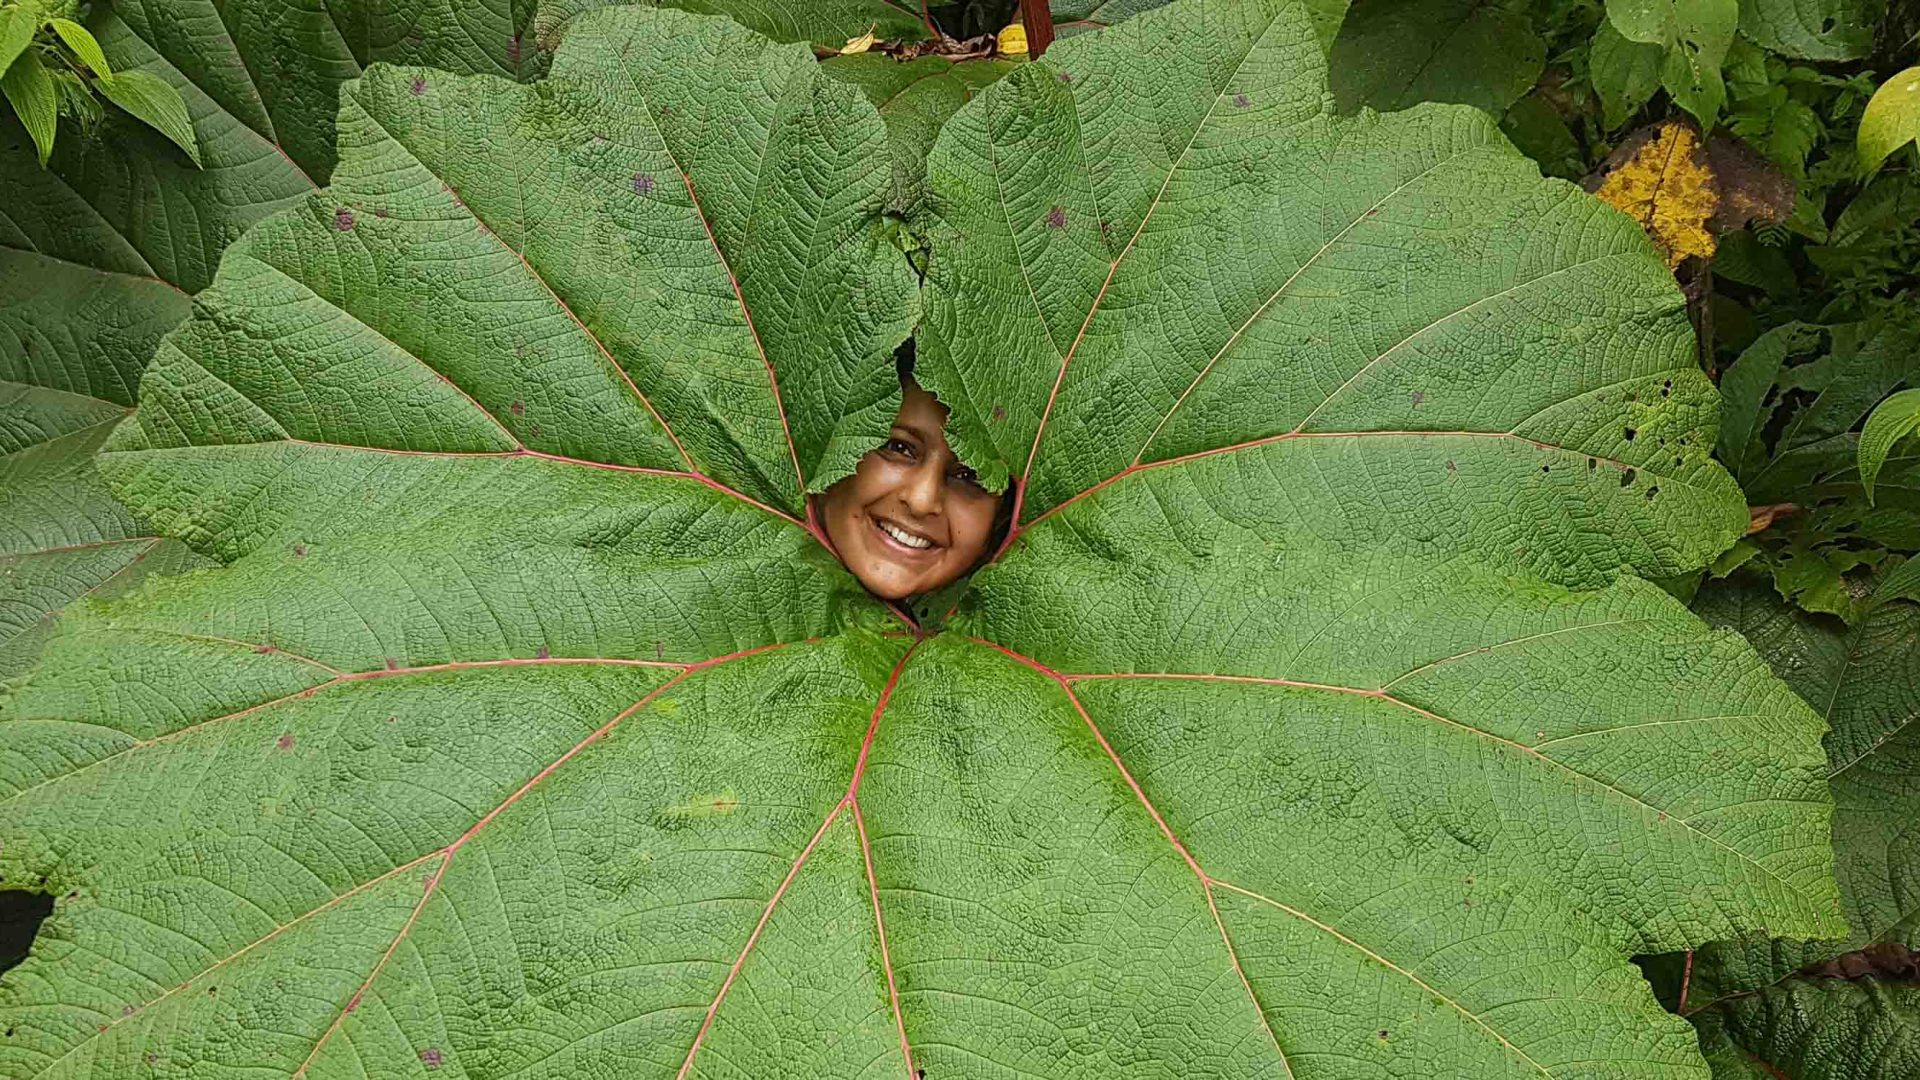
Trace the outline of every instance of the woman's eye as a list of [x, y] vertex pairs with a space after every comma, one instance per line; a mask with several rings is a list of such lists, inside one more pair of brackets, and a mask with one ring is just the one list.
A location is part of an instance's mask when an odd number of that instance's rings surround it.
[[977, 474], [973, 469], [964, 466], [951, 473], [951, 479], [956, 482], [978, 488], [983, 487]]
[[903, 440], [895, 438], [889, 440], [883, 444], [882, 449], [886, 453], [897, 456], [910, 458], [914, 455], [915, 449], [913, 445]]

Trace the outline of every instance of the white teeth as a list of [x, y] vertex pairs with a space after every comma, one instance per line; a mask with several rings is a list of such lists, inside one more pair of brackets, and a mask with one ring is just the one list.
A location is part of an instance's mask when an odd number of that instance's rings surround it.
[[909, 548], [920, 549], [925, 549], [933, 546], [931, 542], [923, 538], [910, 534], [887, 522], [878, 522], [879, 528], [894, 540]]

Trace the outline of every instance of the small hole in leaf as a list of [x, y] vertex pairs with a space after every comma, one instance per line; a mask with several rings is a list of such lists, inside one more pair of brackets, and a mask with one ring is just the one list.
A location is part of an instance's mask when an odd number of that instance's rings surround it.
[[1630, 427], [1623, 429], [1623, 435], [1626, 440], [1631, 442], [1637, 438], [1637, 430]]
[[1683, 466], [1684, 462], [1684, 457], [1676, 457], [1674, 460], [1674, 466], [1677, 468]]
[[[16, 890], [0, 891], [0, 972], [6, 972], [26, 958], [43, 921], [52, 911], [54, 898], [48, 894]], [[10, 1027], [5, 1034], [10, 1037], [15, 1033]]]
[[1550, 465], [1542, 465], [1540, 470], [1544, 475], [1550, 472]]
[[1835, 18], [1828, 17], [1822, 20], [1820, 31], [1823, 34], [1830, 33], [1836, 24]]
[[1628, 468], [1621, 474], [1620, 486], [1623, 488], [1630, 486], [1634, 481], [1637, 475], [1636, 469]]
[[1653, 485], [1646, 491], [1646, 498], [1650, 501], [1652, 501], [1659, 491], [1658, 485]]
[[1387, 1039], [1389, 1036], [1389, 1029], [1379, 1029], [1377, 1033], [1378, 1038], [1383, 1039]]
[[1597, 459], [1591, 457], [1587, 459], [1587, 466], [1590, 472], [1597, 470]]

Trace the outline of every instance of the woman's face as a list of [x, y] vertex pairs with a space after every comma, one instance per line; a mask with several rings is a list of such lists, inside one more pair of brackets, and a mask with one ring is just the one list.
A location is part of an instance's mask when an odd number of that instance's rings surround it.
[[908, 381], [888, 441], [862, 459], [853, 475], [831, 486], [820, 500], [824, 526], [842, 561], [869, 591], [892, 601], [929, 592], [967, 574], [981, 560], [992, 533], [1000, 499], [980, 486], [971, 469], [958, 462], [943, 435], [947, 410], [929, 393]]

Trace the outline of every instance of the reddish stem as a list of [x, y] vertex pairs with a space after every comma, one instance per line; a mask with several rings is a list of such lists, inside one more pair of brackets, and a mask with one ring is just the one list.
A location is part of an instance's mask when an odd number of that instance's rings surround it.
[[1039, 60], [1054, 39], [1054, 28], [1048, 0], [1021, 0], [1022, 21], [1027, 35], [1030, 59]]

